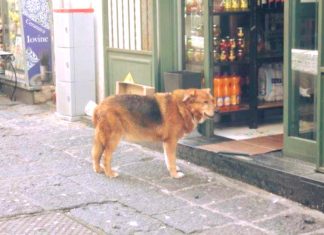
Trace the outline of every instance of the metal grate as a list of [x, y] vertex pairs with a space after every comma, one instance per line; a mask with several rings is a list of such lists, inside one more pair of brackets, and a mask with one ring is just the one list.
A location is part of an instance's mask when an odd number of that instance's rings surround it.
[[58, 235], [62, 234], [77, 235], [91, 235], [98, 234], [93, 231], [79, 223], [69, 218], [61, 213], [51, 213], [42, 215], [25, 217], [8, 220], [4, 221], [0, 221], [0, 235], [9, 235], [17, 234], [22, 235], [29, 234], [42, 234], [46, 235], [53, 234]]

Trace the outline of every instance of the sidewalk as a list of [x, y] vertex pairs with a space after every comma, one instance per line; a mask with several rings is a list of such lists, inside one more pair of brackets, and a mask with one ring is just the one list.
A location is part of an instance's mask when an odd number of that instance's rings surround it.
[[[324, 234], [324, 214], [318, 211], [312, 210], [289, 200], [235, 180], [227, 178], [212, 171], [183, 160], [179, 160], [179, 165], [186, 175], [184, 178], [176, 180], [170, 178], [164, 164], [164, 158], [162, 153], [134, 144], [122, 142], [115, 153], [113, 164], [121, 175], [115, 179], [109, 179], [103, 175], [95, 174], [92, 170], [90, 155], [93, 129], [82, 122], [69, 123], [55, 117], [54, 108], [46, 104], [33, 106], [12, 102], [0, 93], [0, 234], [114, 234], [177, 234], [244, 234], [248, 235], [271, 234]], [[189, 157], [193, 157], [196, 152], [191, 149]], [[181, 141], [188, 144], [191, 139]]]

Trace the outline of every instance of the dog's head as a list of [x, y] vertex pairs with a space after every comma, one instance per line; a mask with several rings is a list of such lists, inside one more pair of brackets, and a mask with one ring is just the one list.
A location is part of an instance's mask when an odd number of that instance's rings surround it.
[[179, 90], [173, 91], [190, 112], [194, 119], [197, 123], [202, 123], [207, 119], [212, 119], [216, 110], [215, 109], [215, 104], [214, 99], [210, 93], [210, 88], [206, 89], [195, 89]]

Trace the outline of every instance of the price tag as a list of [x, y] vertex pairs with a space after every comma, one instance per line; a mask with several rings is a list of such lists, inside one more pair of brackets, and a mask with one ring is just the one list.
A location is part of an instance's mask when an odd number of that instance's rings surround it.
[[296, 49], [292, 49], [291, 52], [291, 64], [292, 70], [298, 71], [309, 74], [316, 75], [318, 74], [318, 51], [316, 50], [308, 50]]

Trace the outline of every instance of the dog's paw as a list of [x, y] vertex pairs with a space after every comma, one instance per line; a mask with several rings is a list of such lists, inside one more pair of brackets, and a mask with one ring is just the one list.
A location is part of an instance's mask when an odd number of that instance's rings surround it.
[[118, 172], [110, 170], [112, 171], [108, 172], [105, 172], [106, 176], [108, 176], [110, 178], [114, 178], [118, 177], [119, 173], [118, 175]]
[[103, 167], [101, 166], [97, 167], [95, 167], [93, 168], [94, 172], [99, 173], [100, 174], [105, 172]]
[[176, 172], [176, 173], [171, 175], [171, 177], [176, 179], [184, 177], [186, 175], [182, 172]]

